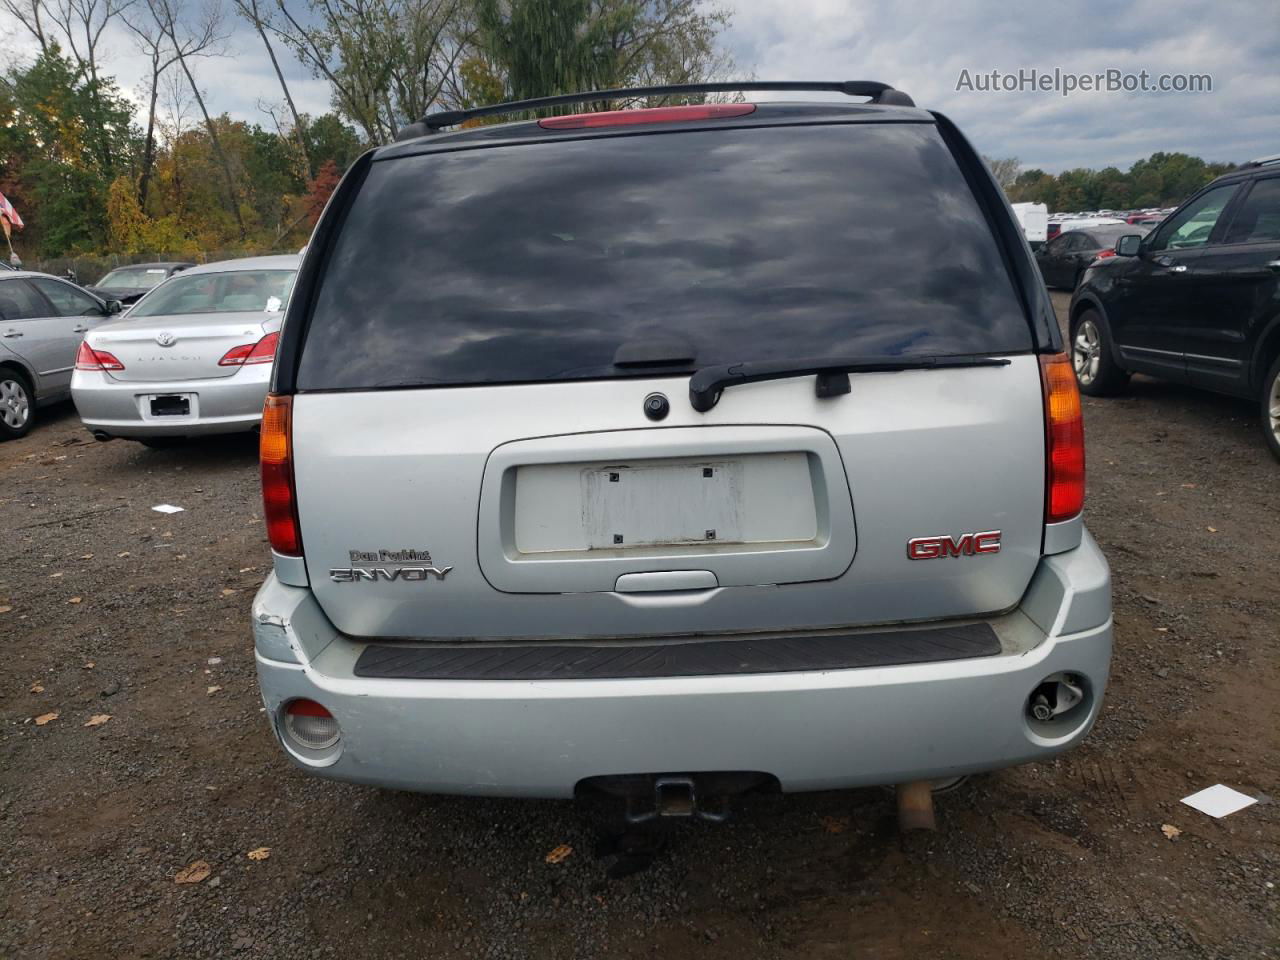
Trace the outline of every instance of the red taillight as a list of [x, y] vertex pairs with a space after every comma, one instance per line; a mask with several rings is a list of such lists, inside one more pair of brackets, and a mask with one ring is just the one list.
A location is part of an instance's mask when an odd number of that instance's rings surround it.
[[92, 349], [86, 342], [82, 341], [79, 347], [75, 361], [76, 370], [93, 371], [110, 371], [125, 370], [124, 364], [111, 353]]
[[1079, 391], [1072, 364], [1066, 353], [1041, 356], [1041, 367], [1045, 406], [1047, 467], [1045, 523], [1056, 523], [1073, 518], [1082, 511], [1085, 485], [1085, 458], [1082, 411]]
[[279, 338], [279, 332], [274, 332], [268, 334], [257, 343], [243, 362], [247, 365], [273, 362]]
[[1095, 255], [1095, 260], [1101, 260], [1117, 256], [1114, 249], [1104, 249]]
[[753, 113], [757, 107], [753, 104], [705, 104], [696, 105], [595, 112], [547, 118], [538, 121], [539, 126], [548, 129], [571, 129], [704, 120], [744, 116]]
[[241, 366], [257, 344], [244, 344], [232, 348], [226, 352], [222, 358], [218, 361], [218, 366]]
[[260, 461], [265, 521], [271, 548], [282, 555], [301, 556], [301, 543], [291, 462], [291, 397], [269, 394], [265, 401], [260, 436]]
[[218, 366], [237, 366], [273, 362], [279, 337], [278, 331], [268, 334], [254, 344], [244, 344], [231, 348], [218, 362]]

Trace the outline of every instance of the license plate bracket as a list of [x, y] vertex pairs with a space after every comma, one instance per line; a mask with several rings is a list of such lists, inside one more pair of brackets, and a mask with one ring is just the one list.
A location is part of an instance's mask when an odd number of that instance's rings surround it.
[[150, 412], [153, 417], [181, 417], [190, 416], [190, 395], [158, 395], [150, 398], [149, 404]]

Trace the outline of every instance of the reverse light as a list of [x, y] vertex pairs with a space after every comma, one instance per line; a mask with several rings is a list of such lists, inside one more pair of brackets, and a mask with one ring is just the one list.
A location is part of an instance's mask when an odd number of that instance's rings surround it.
[[90, 347], [86, 342], [82, 341], [78, 349], [75, 361], [75, 369], [87, 371], [116, 371], [125, 369], [124, 364], [109, 352], [96, 350]]
[[315, 701], [307, 699], [298, 699], [288, 703], [284, 710], [283, 725], [286, 733], [299, 746], [313, 750], [325, 749], [332, 746], [338, 741], [340, 734], [339, 726], [336, 720], [327, 709]]
[[1046, 494], [1045, 523], [1056, 523], [1076, 517], [1083, 508], [1085, 481], [1085, 458], [1082, 409], [1078, 387], [1071, 361], [1066, 353], [1042, 356], [1040, 361], [1044, 396], [1046, 427]]
[[269, 541], [273, 550], [283, 555], [300, 556], [302, 552], [291, 459], [291, 421], [292, 397], [268, 394], [265, 402], [260, 432], [260, 460], [264, 513]]
[[279, 332], [274, 332], [268, 334], [255, 343], [239, 345], [228, 350], [218, 362], [218, 366], [238, 366], [273, 362], [279, 338]]
[[756, 109], [756, 104], [709, 104], [595, 112], [540, 119], [538, 125], [546, 129], [572, 129], [692, 121], [738, 117], [752, 114]]

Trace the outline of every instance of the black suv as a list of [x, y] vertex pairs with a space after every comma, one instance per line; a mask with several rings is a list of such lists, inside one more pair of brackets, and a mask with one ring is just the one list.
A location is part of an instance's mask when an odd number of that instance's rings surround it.
[[1095, 396], [1118, 392], [1132, 373], [1139, 372], [1227, 394], [1259, 400], [1265, 437], [1273, 454], [1280, 459], [1280, 159], [1279, 155], [1254, 161], [1210, 183], [1182, 205], [1148, 236], [1125, 235], [1116, 242], [1116, 256], [1095, 263], [1086, 273], [1073, 298], [1070, 311], [1070, 338], [1074, 368], [1082, 391]]

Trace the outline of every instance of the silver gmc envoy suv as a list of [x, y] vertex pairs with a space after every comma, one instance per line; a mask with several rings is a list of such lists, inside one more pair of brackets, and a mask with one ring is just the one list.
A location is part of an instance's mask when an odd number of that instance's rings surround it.
[[[712, 798], [755, 787], [799, 791], [886, 784], [926, 791], [928, 782], [1050, 757], [1082, 741], [1097, 716], [1108, 676], [1113, 635], [1108, 564], [1083, 525], [1084, 461], [1080, 399], [1051, 305], [1017, 223], [980, 158], [952, 123], [882, 83], [723, 84], [601, 92], [432, 114], [356, 162], [337, 189], [306, 251], [282, 331], [261, 437], [265, 512], [275, 565], [252, 607], [257, 666], [268, 717], [285, 753], [304, 770], [336, 779], [440, 793], [564, 798], [595, 787], [629, 796], [639, 815], [696, 813]], [[849, 97], [825, 102], [734, 102], [565, 114], [564, 106], [732, 90], [821, 90]], [[475, 117], [550, 109], [556, 116], [441, 132]]]

